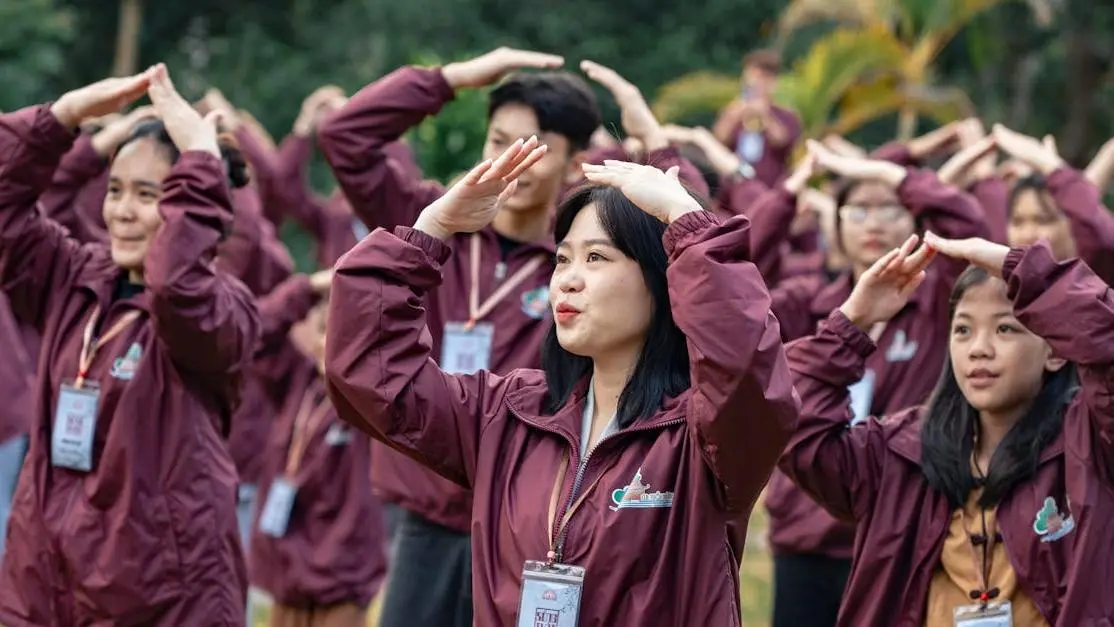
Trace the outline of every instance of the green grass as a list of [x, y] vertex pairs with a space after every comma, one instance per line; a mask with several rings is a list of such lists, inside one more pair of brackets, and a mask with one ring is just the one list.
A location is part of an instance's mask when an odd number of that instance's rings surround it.
[[740, 590], [744, 624], [748, 627], [769, 627], [772, 612], [772, 563], [767, 547], [766, 538], [767, 522], [764, 507], [760, 502], [751, 516], [744, 558], [740, 570]]
[[[748, 541], [740, 572], [740, 591], [745, 627], [768, 627], [770, 623], [772, 595], [772, 565], [765, 543], [767, 523], [764, 508], [760, 505], [754, 510], [748, 530]], [[254, 610], [253, 627], [266, 627], [270, 614], [270, 606], [261, 601]], [[376, 627], [378, 611], [378, 598], [373, 603], [368, 616], [368, 627]]]

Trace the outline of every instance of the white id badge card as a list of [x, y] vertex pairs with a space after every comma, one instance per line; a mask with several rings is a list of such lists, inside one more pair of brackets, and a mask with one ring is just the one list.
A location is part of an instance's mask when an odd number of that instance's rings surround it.
[[875, 379], [875, 374], [873, 370], [867, 369], [864, 374], [863, 378], [848, 388], [853, 416], [852, 424], [856, 424], [865, 420], [869, 417], [873, 398]]
[[963, 606], [957, 607], [954, 611], [955, 627], [1012, 627], [1012, 605], [1010, 601], [1002, 601], [1000, 602], [990, 602], [985, 605], [981, 604]]
[[88, 472], [93, 468], [93, 448], [99, 390], [92, 382], [86, 381], [82, 387], [78, 388], [68, 383], [61, 386], [58, 398], [51, 441], [51, 462], [53, 466]]
[[582, 567], [558, 564], [549, 565], [538, 561], [527, 561], [524, 566], [522, 588], [518, 616], [517, 627], [577, 627], [585, 572]]
[[440, 363], [441, 369], [450, 374], [471, 374], [477, 371], [490, 369], [490, 361], [493, 343], [494, 327], [491, 323], [477, 323], [470, 329], [463, 323], [448, 323], [445, 327], [442, 342], [442, 357]]
[[295, 499], [297, 488], [284, 477], [277, 477], [271, 485], [259, 519], [259, 528], [262, 533], [275, 538], [280, 538], [284, 536], [287, 530]]

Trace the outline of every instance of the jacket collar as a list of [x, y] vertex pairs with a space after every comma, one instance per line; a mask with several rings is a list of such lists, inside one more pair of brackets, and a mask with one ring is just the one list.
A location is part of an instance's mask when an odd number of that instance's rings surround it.
[[[507, 406], [515, 417], [528, 425], [563, 436], [576, 451], [580, 451], [581, 431], [584, 409], [586, 405], [590, 379], [586, 377], [577, 383], [565, 404], [553, 414], [547, 414], [544, 410], [544, 404], [547, 393], [544, 377], [537, 382], [532, 382], [508, 393], [506, 399]], [[660, 429], [685, 419], [686, 401], [691, 392], [687, 391], [676, 397], [667, 397], [660, 409], [649, 416], [643, 416], [614, 435], [618, 436], [626, 433]]]
[[102, 315], [107, 312], [110, 306], [118, 301], [131, 308], [141, 309], [149, 314], [152, 307], [151, 299], [149, 290], [145, 289], [134, 295], [124, 298], [117, 299], [117, 291], [121, 283], [128, 280], [127, 271], [115, 265], [107, 254], [103, 255], [99, 254], [86, 262], [80, 270], [75, 283], [76, 287], [87, 292], [101, 308]]

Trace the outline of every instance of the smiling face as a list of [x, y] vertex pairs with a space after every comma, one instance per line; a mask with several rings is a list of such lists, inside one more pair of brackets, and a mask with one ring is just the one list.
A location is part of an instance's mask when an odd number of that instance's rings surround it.
[[845, 202], [839, 209], [839, 230], [844, 253], [852, 264], [860, 271], [864, 271], [890, 250], [899, 246], [914, 233], [915, 223], [911, 213], [902, 205], [893, 190], [884, 184], [875, 182], [865, 182], [855, 186], [847, 195]]
[[103, 215], [109, 236], [112, 259], [118, 266], [128, 270], [132, 282], [142, 282], [143, 266], [152, 240], [162, 224], [159, 203], [162, 193], [162, 183], [172, 168], [167, 151], [152, 139], [139, 139], [125, 145], [116, 156], [111, 165], [107, 192], [103, 207]]
[[949, 353], [957, 382], [969, 404], [980, 412], [1002, 415], [1020, 415], [1029, 407], [1040, 391], [1044, 372], [1061, 369], [1066, 362], [1053, 357], [1047, 343], [1024, 327], [1014, 316], [1012, 302], [1007, 298], [1005, 282], [997, 278], [988, 278], [983, 282], [969, 287], [957, 303], [949, 337]]
[[545, 156], [519, 177], [516, 191], [503, 206], [504, 210], [515, 212], [522, 211], [547, 210], [554, 205], [567, 180], [574, 176], [579, 176], [579, 162], [574, 158], [567, 138], [557, 133], [540, 131], [536, 113], [526, 104], [512, 102], [497, 108], [491, 117], [483, 152], [484, 159], [495, 159], [518, 139], [527, 139], [534, 134], [539, 138], [539, 145], [546, 145], [548, 150]]
[[637, 355], [645, 341], [653, 313], [654, 303], [638, 262], [622, 253], [614, 244], [598, 218], [596, 204], [587, 205], [576, 215], [566, 236], [558, 245], [555, 269], [551, 279], [549, 295], [555, 322], [557, 338], [562, 348], [575, 355], [597, 359], [611, 354], [626, 353]]

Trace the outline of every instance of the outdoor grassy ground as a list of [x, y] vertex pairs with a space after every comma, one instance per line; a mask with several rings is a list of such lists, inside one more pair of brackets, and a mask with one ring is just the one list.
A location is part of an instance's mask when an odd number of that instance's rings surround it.
[[[766, 547], [766, 519], [764, 510], [760, 504], [754, 511], [748, 531], [748, 544], [740, 571], [740, 590], [743, 610], [744, 626], [749, 627], [768, 627], [770, 617], [772, 566]], [[266, 627], [269, 616], [269, 608], [263, 602], [256, 609], [253, 624], [257, 627]], [[368, 627], [377, 627], [377, 603], [373, 603], [368, 619]]]

